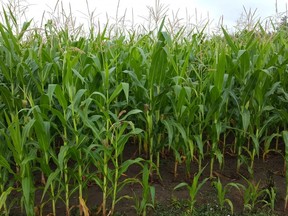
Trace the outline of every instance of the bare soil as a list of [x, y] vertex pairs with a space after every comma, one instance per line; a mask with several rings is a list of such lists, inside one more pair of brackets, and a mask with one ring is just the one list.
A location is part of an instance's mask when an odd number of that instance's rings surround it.
[[[215, 179], [208, 180], [201, 189], [197, 197], [197, 201], [196, 206], [210, 205], [212, 203], [217, 203], [217, 193], [211, 182], [219, 177], [223, 185], [225, 185], [230, 182], [239, 183], [248, 186], [243, 176], [256, 184], [260, 181], [260, 188], [267, 187], [272, 178], [274, 186], [277, 193], [275, 207], [275, 211], [276, 215], [288, 215], [284, 210], [285, 187], [284, 164], [283, 156], [278, 153], [270, 153], [265, 160], [258, 158], [255, 160], [254, 171], [254, 177], [252, 180], [244, 164], [238, 175], [236, 172], [236, 163], [237, 159], [235, 156], [225, 155], [225, 165], [223, 170], [219, 169], [219, 165], [215, 162], [214, 173]], [[198, 165], [195, 161], [191, 167], [191, 178], [188, 177], [184, 163], [178, 165], [178, 174], [176, 178], [174, 176], [174, 159], [171, 154], [161, 159], [160, 168], [161, 179], [155, 175], [150, 183], [155, 187], [156, 193], [155, 205], [170, 206], [173, 201], [177, 200], [182, 201], [189, 199], [189, 194], [186, 188], [174, 190], [175, 186], [182, 182], [192, 183], [193, 176], [198, 170]], [[86, 204], [90, 210], [91, 215], [101, 215], [98, 211], [101, 204], [102, 194], [99, 188], [94, 184], [87, 186], [85, 193]], [[136, 212], [132, 206], [136, 204], [134, 199], [122, 199], [117, 205], [116, 210], [118, 215], [135, 216]], [[228, 192], [227, 196], [232, 202], [234, 206], [234, 212], [241, 214], [243, 211], [243, 192], [233, 189]], [[121, 191], [121, 195], [129, 195], [133, 197], [136, 194], [140, 198], [143, 190], [139, 184], [135, 184], [126, 187]], [[133, 145], [126, 145], [125, 159], [137, 157], [137, 146]], [[78, 197], [76, 193], [71, 198], [71, 211], [72, 215], [77, 215], [78, 209], [77, 205]], [[140, 166], [133, 166], [127, 171], [126, 175], [130, 177], [136, 176], [141, 172]], [[202, 165], [208, 164], [202, 175], [200, 180], [209, 177], [209, 164], [210, 160], [205, 160]], [[57, 211], [58, 215], [65, 215], [65, 207], [59, 200], [57, 207]], [[50, 202], [43, 208], [43, 215], [48, 215], [52, 211]], [[11, 215], [20, 215], [20, 206], [14, 206], [11, 211]], [[41, 198], [41, 191], [37, 191], [35, 203], [39, 203]], [[156, 215], [153, 210], [150, 210], [148, 215]], [[137, 176], [141, 178], [141, 174]]]

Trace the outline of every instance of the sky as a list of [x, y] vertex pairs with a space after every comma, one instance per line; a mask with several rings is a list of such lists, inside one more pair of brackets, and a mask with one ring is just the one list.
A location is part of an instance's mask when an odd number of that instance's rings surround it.
[[[270, 17], [275, 17], [276, 11], [276, 0], [203, 0], [158, 0], [163, 9], [164, 8], [168, 9], [167, 13], [170, 20], [181, 20], [182, 23], [188, 22], [195, 23], [200, 23], [208, 20], [213, 25], [217, 25], [221, 17], [223, 18], [223, 25], [232, 28], [237, 25], [237, 21], [241, 19], [241, 14], [245, 14], [244, 7], [245, 7], [247, 14], [251, 9], [251, 12], [256, 14], [252, 18], [264, 20]], [[149, 16], [149, 8], [155, 8], [155, 0], [70, 0], [60, 0], [63, 3], [57, 5], [63, 7], [69, 14], [69, 9], [70, 7], [73, 14], [73, 16], [77, 18], [77, 22], [87, 24], [88, 22], [88, 11], [94, 15], [94, 21], [106, 23], [108, 17], [110, 23], [125, 16], [126, 23], [142, 24]], [[57, 14], [54, 10], [59, 0], [9, 0], [14, 2], [20, 1], [23, 7], [27, 7], [26, 16], [27, 20], [33, 18], [36, 23], [39, 23], [44, 13], [47, 19], [51, 16]], [[280, 13], [287, 11], [287, 6], [288, 0], [277, 0], [277, 12]], [[7, 2], [8, 0], [0, 0], [1, 1]]]

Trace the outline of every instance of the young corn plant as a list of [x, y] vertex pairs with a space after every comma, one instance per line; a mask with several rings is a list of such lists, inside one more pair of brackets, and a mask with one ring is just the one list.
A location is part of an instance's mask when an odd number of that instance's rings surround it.
[[236, 183], [229, 183], [224, 186], [223, 185], [218, 177], [218, 180], [213, 182], [213, 184], [217, 191], [217, 194], [218, 202], [220, 206], [221, 212], [224, 208], [226, 202], [229, 206], [231, 211], [232, 216], [234, 213], [234, 207], [232, 201], [230, 199], [226, 198], [227, 192], [232, 189], [230, 188], [235, 188], [239, 190], [241, 189], [241, 185], [239, 185]]
[[[141, 165], [142, 158], [139, 158], [126, 160], [122, 162], [121, 159], [125, 146], [129, 138], [141, 132], [141, 130], [136, 128], [133, 129], [134, 125], [130, 122], [123, 121], [114, 123], [111, 127], [111, 137], [109, 137], [109, 143], [107, 147], [102, 144], [93, 144], [88, 148], [87, 152], [92, 160], [92, 162], [100, 172], [99, 174], [93, 176], [92, 178], [101, 189], [106, 193], [104, 198], [103, 194], [102, 208], [109, 208], [109, 214], [113, 214], [115, 210], [115, 205], [123, 199], [127, 199], [132, 198], [128, 195], [119, 196], [119, 192], [128, 184], [136, 183], [139, 181], [133, 177], [122, 179], [129, 167], [133, 165]], [[109, 164], [112, 163], [113, 167], [107, 167], [106, 173], [107, 171], [106, 177], [100, 175], [106, 170], [105, 163]], [[108, 198], [111, 198], [112, 202], [110, 207], [107, 206], [106, 202]], [[102, 209], [102, 214], [105, 215], [107, 210]], [[129, 129], [132, 131], [124, 134], [125, 130]], [[107, 161], [103, 160], [106, 159]]]
[[[222, 153], [219, 148], [220, 136], [223, 130], [223, 126], [220, 120], [220, 112], [219, 108], [221, 104], [220, 98], [219, 94], [218, 96], [216, 95], [220, 93], [219, 92], [216, 88], [217, 87], [211, 87], [211, 89], [208, 95], [207, 105], [208, 111], [205, 116], [205, 119], [206, 129], [210, 131], [209, 135], [207, 142], [207, 144], [209, 144], [208, 148], [210, 155], [210, 178], [213, 178], [213, 176], [215, 157], [216, 157], [219, 162], [220, 166], [222, 165], [223, 161], [223, 157]], [[211, 125], [208, 124], [211, 123]]]
[[186, 187], [189, 191], [190, 201], [189, 199], [190, 209], [190, 213], [193, 214], [195, 208], [196, 198], [197, 195], [202, 186], [207, 182], [208, 178], [203, 179], [200, 183], [199, 180], [199, 179], [202, 173], [205, 168], [205, 166], [201, 171], [196, 174], [193, 178], [191, 185], [185, 182], [183, 182], [179, 184], [175, 187], [174, 186], [174, 190], [176, 190], [182, 187]]
[[285, 171], [286, 188], [286, 192], [285, 201], [284, 210], [286, 210], [288, 205], [288, 164], [287, 166], [288, 162], [288, 133], [287, 131], [283, 131], [282, 134], [283, 139], [285, 144], [285, 168], [284, 173]]
[[15, 174], [15, 178], [19, 180], [15, 183], [20, 183], [21, 187], [16, 189], [22, 192], [21, 206], [24, 206], [25, 212], [28, 215], [34, 215], [34, 205], [35, 191], [33, 177], [32, 168], [32, 163], [36, 158], [36, 151], [32, 148], [31, 133], [34, 121], [24, 122], [19, 117], [20, 113], [14, 114], [9, 115], [5, 113], [6, 120], [7, 124], [7, 128], [5, 136], [5, 140], [8, 147], [12, 153], [15, 164], [16, 169]]
[[136, 209], [137, 215], [141, 215], [146, 216], [147, 214], [147, 207], [154, 208], [155, 204], [155, 187], [150, 185], [149, 184], [149, 174], [150, 176], [149, 170], [147, 165], [146, 163], [143, 167], [142, 176], [142, 180], [140, 183], [142, 187], [143, 193], [142, 191], [142, 196], [141, 201], [135, 194], [135, 205], [132, 207]]
[[276, 197], [277, 194], [274, 188], [273, 187], [269, 189], [265, 189], [266, 197], [264, 198], [267, 198], [263, 200], [264, 206], [265, 208], [266, 206], [270, 208], [273, 213], [275, 211], [275, 207]]
[[211, 152], [210, 173], [210, 177], [213, 177], [214, 156], [216, 156], [221, 167], [223, 163], [223, 155], [219, 148], [220, 136], [223, 131], [223, 125], [221, 117], [225, 105], [228, 101], [224, 101], [225, 97], [223, 97], [224, 82], [224, 78], [226, 67], [226, 61], [225, 48], [223, 50], [216, 46], [215, 49], [215, 55], [216, 57], [215, 66], [214, 66], [216, 70], [213, 75], [214, 86], [211, 86], [209, 92], [209, 101], [207, 100], [209, 110], [206, 118], [209, 118], [205, 121], [212, 121], [212, 128], [211, 133], [212, 131], [211, 139], [212, 143]]
[[83, 201], [83, 176], [84, 176], [83, 172], [84, 167], [82, 155], [82, 152], [85, 145], [86, 138], [82, 134], [83, 129], [83, 125], [81, 123], [80, 125], [80, 120], [79, 113], [81, 108], [80, 107], [79, 109], [81, 100], [86, 91], [85, 89], [80, 89], [76, 92], [71, 86], [69, 93], [70, 103], [71, 103], [70, 107], [71, 113], [73, 132], [74, 137], [70, 138], [74, 141], [74, 144], [72, 150], [74, 149], [75, 154], [74, 155], [77, 162], [78, 173], [77, 177], [78, 185], [79, 201], [80, 215], [82, 215], [81, 201], [82, 203]]
[[[113, 34], [113, 29], [107, 25], [95, 36], [91, 28], [89, 39], [76, 34], [72, 34], [68, 25], [59, 27], [54, 20], [49, 20], [43, 27], [30, 30], [31, 21], [26, 22], [20, 27], [12, 10], [8, 8], [2, 15], [3, 21], [0, 25], [0, 141], [4, 143], [0, 148], [0, 207], [9, 215], [9, 200], [13, 199], [12, 192], [22, 191], [23, 206], [33, 216], [34, 170], [42, 172], [41, 182], [45, 184], [40, 205], [42, 209], [51, 200], [52, 214], [56, 214], [58, 200], [64, 200], [67, 216], [73, 207], [70, 202], [71, 195], [79, 193], [80, 216], [88, 212], [84, 197], [87, 182], [93, 179], [103, 192], [102, 203], [102, 213], [106, 215], [115, 212], [116, 203], [129, 195], [119, 197], [119, 193], [126, 184], [137, 182], [135, 178], [123, 178], [129, 166], [142, 164], [142, 159], [123, 161], [123, 149], [132, 137], [139, 137], [139, 151], [143, 148], [149, 159], [150, 165], [143, 168], [143, 201], [139, 202], [139, 212], [143, 213], [148, 205], [149, 194], [155, 196], [147, 181], [155, 169], [160, 173], [160, 153], [165, 153], [165, 148], [172, 149], [175, 157], [175, 174], [177, 174], [177, 165], [185, 160], [188, 173], [193, 160], [197, 161], [199, 172], [202, 172], [202, 161], [207, 154], [210, 158], [210, 178], [213, 174], [215, 159], [219, 162], [220, 168], [224, 168], [224, 156], [228, 148], [233, 149], [230, 153], [238, 155], [237, 172], [244, 161], [252, 177], [255, 158], [264, 150], [263, 158], [271, 151], [279, 151], [281, 134], [286, 147], [287, 111], [287, 43], [286, 45], [287, 32], [283, 29], [268, 35], [260, 25], [230, 35], [223, 27], [223, 36], [205, 37], [204, 31], [187, 33], [183, 27], [178, 33], [172, 32], [172, 37], [165, 31], [164, 19], [160, 25], [161, 16], [157, 18], [156, 27], [160, 24], [157, 34], [152, 32], [139, 35], [136, 31]], [[215, 182], [219, 188], [222, 205], [225, 200], [226, 188]], [[272, 203], [274, 193], [271, 189], [268, 195]], [[257, 205], [251, 199], [246, 206]], [[96, 167], [96, 171], [91, 172], [90, 166]], [[144, 134], [137, 128], [145, 129]], [[225, 142], [231, 140], [231, 146]], [[287, 196], [284, 207], [287, 208]], [[277, 142], [273, 148], [274, 138]], [[158, 162], [154, 165], [155, 156]], [[144, 106], [144, 112], [139, 111]]]
[[[126, 185], [138, 182], [136, 178], [127, 178], [124, 180], [119, 179], [123, 176], [130, 166], [138, 164], [142, 165], [141, 164], [142, 159], [140, 158], [127, 160], [123, 162], [119, 160], [122, 156], [125, 146], [128, 141], [128, 139], [142, 132], [142, 130], [134, 127], [133, 123], [125, 120], [129, 115], [135, 114], [141, 110], [133, 110], [123, 117], [118, 121], [112, 125], [112, 131], [111, 144], [114, 150], [111, 159], [114, 166], [114, 170], [109, 170], [109, 177], [113, 189], [112, 194], [112, 200], [111, 209], [109, 214], [114, 214], [115, 210], [115, 206], [118, 202], [124, 198], [132, 198], [128, 195], [118, 197], [119, 192], [123, 189]], [[129, 129], [132, 130], [128, 133], [124, 131]]]
[[[10, 165], [11, 163], [11, 153], [7, 147], [8, 146], [1, 145], [0, 156], [0, 191], [1, 195], [0, 198], [0, 211], [6, 216], [10, 215], [10, 208], [8, 204], [7, 203], [7, 199], [11, 193], [17, 189], [13, 187], [14, 180], [13, 182], [11, 179], [9, 184], [9, 175], [15, 175], [15, 174]], [[0, 137], [1, 143], [5, 144], [5, 129], [1, 127], [0, 132]]]
[[246, 187], [243, 185], [242, 187], [244, 191], [243, 197], [244, 203], [244, 210], [252, 211], [255, 210], [256, 206], [256, 205], [265, 203], [263, 196], [266, 192], [266, 190], [265, 189], [261, 189], [260, 185], [260, 181], [257, 183], [253, 182], [253, 180], [251, 181], [247, 180], [249, 179], [244, 178], [248, 186]]
[[[98, 170], [101, 170], [101, 175], [95, 175], [92, 177], [96, 183], [103, 191], [102, 202], [102, 215], [112, 214], [115, 210], [115, 204], [124, 198], [129, 198], [129, 196], [124, 196], [118, 197], [119, 192], [123, 189], [124, 186], [133, 182], [137, 182], [136, 178], [128, 178], [124, 180], [121, 180], [122, 175], [125, 175], [125, 173], [130, 166], [134, 164], [140, 164], [142, 159], [138, 158], [134, 160], [129, 160], [121, 162], [122, 155], [126, 144], [130, 138], [141, 133], [143, 131], [134, 127], [133, 123], [126, 119], [141, 112], [140, 110], [135, 109], [128, 112], [128, 113], [124, 110], [117, 114], [113, 113], [111, 105], [113, 101], [120, 97], [120, 93], [123, 92], [126, 100], [128, 103], [129, 95], [129, 85], [126, 83], [120, 83], [111, 94], [107, 89], [107, 97], [103, 94], [99, 92], [93, 92], [91, 96], [83, 102], [83, 111], [80, 115], [85, 125], [91, 129], [95, 137], [94, 144], [90, 145], [88, 149], [90, 149], [87, 153], [92, 158], [93, 164]], [[87, 118], [89, 113], [94, 113], [89, 108], [94, 102], [99, 108], [99, 112], [91, 118]], [[107, 213], [107, 201], [110, 196], [112, 199], [111, 207], [109, 207], [109, 213]], [[113, 168], [110, 168], [109, 164], [113, 164]], [[106, 83], [108, 85], [108, 79]]]
[[168, 147], [172, 149], [174, 153], [175, 160], [174, 171], [174, 176], [176, 179], [177, 175], [177, 170], [178, 164], [182, 163], [182, 157], [186, 157], [186, 155], [182, 155], [189, 153], [189, 148], [187, 148], [188, 144], [188, 139], [187, 134], [185, 128], [188, 129], [190, 125], [187, 125], [187, 117], [189, 112], [188, 110], [187, 97], [191, 97], [191, 89], [188, 87], [185, 88], [178, 84], [175, 84], [172, 89], [172, 91], [167, 94], [173, 111], [173, 118], [162, 121], [166, 128], [168, 132]]
[[[69, 145], [68, 128], [69, 126], [68, 121], [69, 123], [68, 110], [68, 103], [66, 98], [65, 97], [65, 91], [60, 85], [54, 84], [49, 84], [47, 92], [47, 94], [49, 101], [50, 107], [55, 104], [59, 103], [62, 109], [62, 112], [58, 111], [60, 110], [50, 108], [50, 111], [58, 118], [61, 123], [62, 124], [56, 126], [60, 136], [63, 141], [63, 145], [60, 147], [60, 151], [58, 155], [58, 158], [59, 162], [57, 163], [61, 172], [61, 176], [62, 176], [64, 181], [63, 184], [64, 189], [65, 193], [65, 198], [64, 200], [66, 208], [66, 214], [69, 215], [70, 213], [70, 194], [68, 168], [68, 162], [71, 155], [68, 154], [71, 145]], [[54, 95], [57, 100], [56, 99], [55, 101], [53, 97]], [[57, 160], [55, 157], [57, 156], [53, 157]]]
[[[207, 78], [206, 69], [201, 61], [204, 59], [199, 59], [200, 63], [198, 67], [196, 67], [192, 66], [191, 71], [192, 69], [193, 79], [197, 80], [198, 81], [192, 83], [192, 87], [194, 93], [195, 91], [195, 96], [194, 101], [195, 107], [190, 111], [194, 110], [195, 116], [195, 121], [191, 126], [190, 133], [192, 133], [192, 135], [193, 139], [196, 144], [197, 150], [196, 148], [197, 153], [195, 155], [194, 160], [195, 158], [198, 164], [198, 171], [200, 172], [202, 169], [202, 162], [204, 158], [206, 152], [205, 151], [205, 145], [207, 141], [207, 137], [205, 135], [205, 130], [207, 126], [207, 121], [205, 121], [205, 111], [206, 107], [205, 105], [206, 97], [205, 90], [209, 84], [210, 81]], [[196, 42], [192, 42], [197, 44], [199, 44], [198, 43], [197, 39]], [[198, 46], [195, 48], [200, 49]], [[192, 111], [191, 114], [193, 115]]]
[[[161, 103], [161, 95], [163, 94], [162, 89], [164, 86], [167, 74], [166, 72], [167, 66], [167, 60], [166, 45], [169, 41], [169, 37], [167, 33], [162, 31], [164, 24], [164, 20], [163, 20], [159, 29], [157, 37], [157, 41], [153, 48], [153, 51], [151, 55], [152, 61], [149, 69], [146, 76], [147, 80], [148, 97], [144, 112], [146, 121], [146, 129], [145, 140], [144, 142], [149, 144], [149, 150], [150, 172], [152, 177], [153, 169], [153, 158], [155, 153], [156, 147], [156, 142], [157, 138], [155, 137], [154, 130], [154, 125], [160, 124], [161, 116], [161, 110], [159, 106]], [[156, 173], [159, 173], [158, 169]]]
[[[39, 161], [42, 173], [41, 176], [41, 180], [43, 184], [46, 184], [46, 177], [50, 176], [52, 172], [50, 165], [51, 154], [52, 150], [50, 147], [51, 141], [51, 123], [48, 121], [44, 121], [42, 115], [40, 108], [38, 106], [34, 106], [36, 107], [31, 108], [31, 112], [33, 112], [33, 114], [35, 122], [33, 126], [33, 127], [35, 131], [37, 143], [38, 144], [37, 146], [41, 155], [42, 156], [38, 159]], [[49, 182], [51, 196], [52, 208], [52, 212], [55, 216], [56, 214], [56, 206], [55, 185]], [[45, 194], [45, 192], [44, 192], [42, 197], [42, 201]], [[47, 118], [46, 115], [45, 118]]]

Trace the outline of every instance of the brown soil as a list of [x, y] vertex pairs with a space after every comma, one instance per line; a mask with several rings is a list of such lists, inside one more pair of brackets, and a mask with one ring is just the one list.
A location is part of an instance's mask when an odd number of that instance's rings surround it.
[[[280, 154], [270, 153], [265, 161], [261, 158], [255, 160], [254, 175], [253, 181], [243, 164], [239, 174], [236, 173], [236, 157], [228, 155], [225, 156], [225, 165], [223, 170], [220, 170], [217, 163], [215, 163], [214, 170], [215, 177], [219, 177], [223, 185], [224, 185], [230, 182], [240, 183], [246, 186], [248, 185], [242, 176], [256, 183], [260, 182], [260, 187], [263, 188], [267, 187], [268, 181], [267, 173], [272, 174], [277, 194], [275, 209], [277, 214], [282, 215], [287, 215], [284, 211], [285, 185], [285, 178], [283, 174], [284, 164], [283, 158]], [[189, 199], [188, 189], [184, 188], [173, 190], [175, 186], [182, 182], [192, 183], [193, 174], [198, 171], [198, 166], [196, 162], [193, 163], [191, 167], [191, 178], [188, 179], [185, 164], [180, 164], [178, 167], [178, 174], [177, 178], [174, 178], [174, 160], [172, 156], [167, 156], [166, 158], [162, 158], [160, 166], [161, 180], [155, 175], [151, 184], [156, 188], [156, 204], [166, 205], [168, 206], [172, 199], [182, 200]], [[85, 192], [86, 203], [90, 210], [91, 215], [96, 215], [97, 209], [101, 205], [102, 193], [96, 185], [90, 185]], [[214, 179], [207, 181], [200, 191], [197, 198], [197, 206], [204, 205], [217, 202], [217, 197], [215, 188], [211, 184]], [[239, 213], [243, 211], [243, 193], [242, 193], [236, 189], [233, 189], [228, 192], [228, 197], [232, 202], [234, 206], [234, 211]], [[135, 204], [134, 199], [130, 200], [124, 199], [117, 204], [116, 211], [128, 216], [136, 215], [136, 211], [132, 206]], [[126, 186], [121, 193], [132, 196], [135, 194], [140, 197], [142, 193], [142, 189], [140, 185], [134, 185]], [[126, 175], [130, 177], [136, 176], [141, 170], [139, 166], [134, 166], [127, 171]], [[200, 180], [209, 177], [210, 160], [203, 161], [203, 165], [208, 164], [202, 175]], [[125, 154], [127, 158], [134, 158], [137, 151], [137, 147], [129, 146], [129, 150]], [[72, 212], [77, 209], [78, 196], [76, 194], [71, 198]], [[65, 215], [65, 208], [59, 199], [57, 210], [59, 215]], [[51, 211], [51, 206], [49, 202], [44, 208], [43, 215], [48, 215]], [[12, 209], [12, 215], [19, 215], [20, 207], [14, 206]], [[41, 191], [36, 192], [36, 203], [38, 203], [41, 198]], [[153, 215], [153, 211], [150, 211], [149, 215]]]

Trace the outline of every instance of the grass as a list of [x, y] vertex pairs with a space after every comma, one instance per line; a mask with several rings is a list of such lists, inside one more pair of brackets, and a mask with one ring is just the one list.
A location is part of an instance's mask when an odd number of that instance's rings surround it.
[[[197, 207], [195, 212], [192, 214], [190, 211], [189, 203], [185, 201], [176, 201], [166, 205], [157, 205], [154, 211], [153, 210], [153, 215], [162, 216], [166, 215], [169, 216], [177, 215], [178, 216], [186, 216], [190, 215], [197, 216], [220, 216], [227, 215], [225, 216], [231, 215], [231, 213], [229, 207], [225, 208], [221, 210], [218, 204], [212, 203], [210, 203], [200, 206]], [[255, 212], [243, 213], [236, 213], [232, 215], [239, 216], [246, 216], [250, 215], [257, 216], [276, 216], [279, 214], [264, 210], [259, 210]]]

